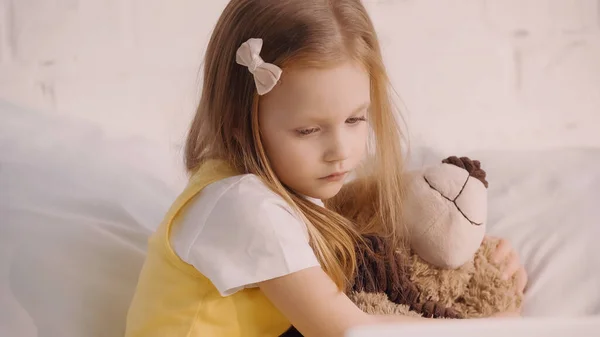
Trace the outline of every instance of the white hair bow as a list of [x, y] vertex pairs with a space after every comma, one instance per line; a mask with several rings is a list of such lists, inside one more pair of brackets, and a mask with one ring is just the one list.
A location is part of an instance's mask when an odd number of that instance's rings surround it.
[[274, 64], [267, 63], [261, 58], [260, 54], [263, 44], [263, 40], [258, 38], [251, 38], [240, 46], [237, 51], [236, 58], [236, 62], [241, 65], [246, 66], [254, 78], [257, 89], [259, 95], [263, 95], [272, 90], [279, 80], [282, 70]]

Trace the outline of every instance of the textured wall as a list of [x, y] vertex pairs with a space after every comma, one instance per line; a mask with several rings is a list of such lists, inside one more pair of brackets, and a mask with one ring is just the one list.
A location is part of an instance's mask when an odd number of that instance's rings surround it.
[[[535, 148], [555, 146], [600, 146], [600, 136], [595, 133], [600, 127], [600, 0], [372, 0], [367, 2], [380, 34], [388, 66], [402, 104], [412, 140], [447, 151], [464, 151], [481, 148]], [[224, 5], [225, 0], [0, 0], [0, 97], [24, 105], [40, 108], [50, 113], [78, 115], [100, 123], [113, 135], [141, 135], [180, 144], [198, 92], [198, 75], [203, 50], [212, 27]]]

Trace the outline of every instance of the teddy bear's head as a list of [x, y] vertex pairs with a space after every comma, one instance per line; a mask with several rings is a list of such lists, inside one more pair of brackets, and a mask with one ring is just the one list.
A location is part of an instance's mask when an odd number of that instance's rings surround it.
[[403, 219], [408, 231], [411, 249], [425, 261], [441, 268], [457, 268], [471, 259], [482, 243], [486, 229], [487, 213], [487, 184], [485, 172], [481, 169], [479, 162], [464, 158], [451, 157], [444, 160], [441, 164], [408, 173]]

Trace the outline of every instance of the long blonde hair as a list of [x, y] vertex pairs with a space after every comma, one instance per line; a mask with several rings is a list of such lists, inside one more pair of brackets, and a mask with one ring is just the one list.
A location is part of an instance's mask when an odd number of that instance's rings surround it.
[[[390, 97], [388, 81], [376, 33], [372, 21], [360, 0], [231, 0], [224, 10], [216, 25], [206, 51], [201, 98], [189, 132], [185, 150], [185, 163], [190, 174], [208, 159], [222, 159], [240, 173], [251, 173], [260, 177], [272, 189], [300, 211], [307, 223], [311, 244], [323, 268], [341, 289], [346, 287], [356, 268], [355, 244], [362, 234], [375, 233], [396, 239], [401, 236], [395, 231], [400, 225], [400, 213], [402, 161], [399, 124]], [[369, 117], [372, 134], [366, 165], [357, 170], [357, 180], [331, 200], [326, 201], [327, 208], [319, 207], [282, 185], [272, 170], [260, 138], [258, 123], [259, 98], [252, 76], [245, 67], [236, 64], [235, 57], [238, 47], [250, 38], [263, 38], [262, 59], [277, 65], [284, 70], [293, 67], [309, 67], [326, 68], [348, 59], [361, 63], [370, 74], [372, 107]]]

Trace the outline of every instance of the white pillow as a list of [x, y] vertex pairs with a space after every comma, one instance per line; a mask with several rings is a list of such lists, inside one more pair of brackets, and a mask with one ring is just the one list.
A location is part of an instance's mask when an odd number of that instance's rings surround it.
[[144, 256], [148, 234], [160, 221], [181, 186], [182, 172], [169, 162], [174, 162], [167, 148], [141, 140], [126, 139], [112, 140], [105, 138], [99, 129], [82, 121], [35, 113], [0, 102], [0, 290], [0, 336], [52, 336], [61, 337], [122, 336], [127, 310]]
[[474, 159], [480, 159], [483, 167], [488, 172], [489, 190], [489, 234], [508, 238], [518, 252], [529, 274], [530, 281], [524, 304], [524, 316], [573, 316], [600, 315], [600, 254], [598, 250], [598, 239], [600, 235], [600, 149], [558, 149], [538, 152], [511, 152], [489, 151], [468, 155]]

